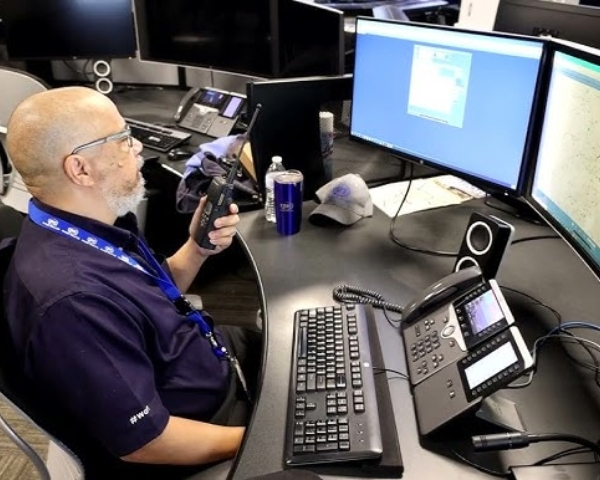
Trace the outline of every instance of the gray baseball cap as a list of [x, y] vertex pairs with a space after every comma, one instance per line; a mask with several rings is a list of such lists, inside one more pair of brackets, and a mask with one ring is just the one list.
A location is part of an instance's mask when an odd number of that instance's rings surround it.
[[319, 224], [322, 223], [325, 217], [343, 225], [351, 225], [362, 219], [373, 215], [373, 205], [368, 187], [363, 179], [358, 174], [347, 174], [328, 182], [315, 193], [321, 203], [311, 212], [310, 217], [311, 222]]

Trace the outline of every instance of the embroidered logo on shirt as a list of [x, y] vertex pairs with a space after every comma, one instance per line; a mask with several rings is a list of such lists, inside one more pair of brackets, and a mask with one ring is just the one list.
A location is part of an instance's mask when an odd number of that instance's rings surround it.
[[147, 405], [143, 410], [139, 412], [132, 416], [129, 420], [132, 425], [136, 423], [143, 418], [148, 415], [150, 411], [150, 407]]

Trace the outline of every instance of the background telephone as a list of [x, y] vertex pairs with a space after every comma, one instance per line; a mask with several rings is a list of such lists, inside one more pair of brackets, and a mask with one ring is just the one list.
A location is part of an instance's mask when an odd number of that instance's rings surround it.
[[483, 278], [475, 266], [448, 276], [433, 285], [409, 305], [401, 327], [410, 380], [420, 433], [424, 436], [431, 434], [460, 416], [475, 409], [483, 399], [512, 381], [533, 367], [533, 360], [502, 294], [495, 280]]
[[244, 108], [246, 101], [245, 95], [206, 87], [195, 87], [186, 94], [178, 107], [174, 116], [175, 122], [181, 127], [216, 138], [224, 137], [230, 134]]

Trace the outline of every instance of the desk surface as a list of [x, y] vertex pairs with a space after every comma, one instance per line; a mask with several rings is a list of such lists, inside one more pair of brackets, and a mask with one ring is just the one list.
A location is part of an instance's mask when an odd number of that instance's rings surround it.
[[[291, 358], [293, 312], [301, 308], [332, 304], [332, 288], [342, 283], [377, 290], [393, 303], [405, 304], [420, 290], [451, 271], [454, 259], [437, 257], [411, 252], [392, 243], [388, 238], [389, 219], [376, 209], [374, 217], [360, 222], [349, 228], [326, 228], [314, 226], [305, 221], [314, 205], [307, 203], [304, 210], [304, 222], [300, 234], [282, 238], [259, 212], [244, 213], [239, 229], [240, 239], [256, 269], [265, 320], [266, 345], [261, 388], [254, 414], [231, 478], [238, 480], [282, 469], [287, 399]], [[565, 319], [594, 319], [594, 296], [600, 292], [600, 285], [560, 239], [521, 242], [510, 249], [499, 276], [499, 283], [529, 294], [561, 311]], [[595, 440], [600, 423], [600, 416], [595, 404], [570, 365], [561, 354], [544, 350], [534, 382], [528, 389], [503, 391], [503, 396], [517, 402], [525, 424], [530, 431], [573, 433]], [[412, 399], [407, 381], [395, 377], [389, 383], [405, 469], [403, 479], [476, 479], [489, 477], [457, 461], [425, 449], [419, 443]], [[458, 250], [472, 207], [463, 206], [410, 215], [397, 221], [397, 227], [409, 233], [406, 239], [414, 244]], [[531, 330], [528, 345], [555, 324], [543, 325], [544, 320], [552, 321], [543, 308], [533, 308], [518, 295], [507, 292], [506, 296], [525, 335]], [[399, 332], [388, 323], [380, 312], [376, 310], [375, 315], [386, 368], [407, 372]], [[511, 465], [529, 464], [548, 454], [573, 446], [566, 444], [538, 444], [527, 449], [487, 455], [498, 470]], [[546, 227], [538, 227], [507, 217], [517, 228], [516, 238], [551, 233]], [[428, 238], [451, 245], [435, 245]]]
[[[289, 374], [291, 366], [293, 312], [301, 308], [332, 304], [332, 289], [341, 283], [377, 290], [390, 302], [405, 304], [419, 291], [451, 271], [455, 259], [420, 254], [399, 247], [388, 239], [389, 219], [377, 209], [373, 218], [364, 220], [348, 228], [326, 228], [313, 226], [306, 221], [314, 205], [306, 203], [301, 233], [290, 237], [280, 237], [259, 211], [242, 213], [239, 239], [255, 269], [265, 318], [265, 345], [262, 383], [253, 417], [229, 478], [240, 480], [282, 469]], [[498, 277], [500, 285], [519, 290], [558, 310], [565, 320], [596, 321], [600, 284], [561, 239], [519, 242], [510, 248]], [[503, 391], [503, 396], [517, 402], [526, 427], [532, 432], [556, 432], [576, 434], [595, 440], [600, 426], [598, 406], [570, 364], [558, 347], [556, 352], [544, 349], [533, 384], [526, 389]], [[490, 477], [455, 460], [422, 448], [419, 442], [411, 394], [407, 381], [395, 377], [389, 383], [405, 470], [403, 479], [420, 480], [437, 478], [469, 480]], [[473, 207], [466, 205], [412, 214], [396, 221], [396, 233], [406, 243], [429, 249], [457, 251]], [[151, 122], [168, 122], [184, 91], [130, 91], [118, 95], [117, 103], [125, 115]], [[188, 217], [179, 218], [174, 209], [174, 190], [179, 178], [167, 179], [154, 211], [149, 210], [148, 224], [168, 235], [170, 242], [158, 250], [165, 253], [187, 235]], [[530, 347], [535, 339], [556, 325], [556, 318], [545, 308], [521, 295], [505, 290], [505, 295]], [[537, 444], [527, 449], [486, 455], [485, 460], [501, 471], [512, 465], [529, 464], [548, 454], [573, 446], [569, 444]], [[397, 332], [377, 310], [375, 316], [386, 368], [406, 372], [401, 340]], [[344, 159], [341, 167], [360, 172], [360, 148], [380, 161], [384, 153], [340, 141], [336, 148]], [[535, 226], [495, 210], [491, 211], [517, 227], [515, 239], [552, 233], [547, 227]], [[197, 136], [193, 141], [198, 143], [211, 140]], [[184, 161], [170, 167], [183, 169]], [[352, 164], [353, 157], [357, 159], [356, 170]], [[362, 165], [373, 168], [373, 161]]]

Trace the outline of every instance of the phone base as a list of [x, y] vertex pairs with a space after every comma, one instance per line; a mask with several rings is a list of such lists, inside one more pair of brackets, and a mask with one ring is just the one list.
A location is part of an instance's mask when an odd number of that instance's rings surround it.
[[515, 403], [496, 394], [492, 394], [482, 400], [478, 409], [468, 412], [457, 418], [440, 430], [426, 437], [420, 436], [420, 443], [423, 448], [457, 461], [474, 463], [488, 469], [495, 471], [504, 471], [505, 467], [501, 464], [497, 452], [474, 452], [471, 438], [473, 435], [520, 431], [526, 430], [521, 416]]
[[420, 435], [422, 447], [434, 450], [447, 444], [455, 444], [471, 443], [471, 436], [475, 435], [521, 431], [525, 431], [526, 427], [515, 403], [496, 393], [482, 399], [477, 405], [459, 415], [442, 427], [427, 435]]

